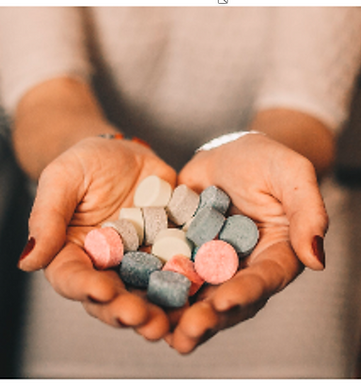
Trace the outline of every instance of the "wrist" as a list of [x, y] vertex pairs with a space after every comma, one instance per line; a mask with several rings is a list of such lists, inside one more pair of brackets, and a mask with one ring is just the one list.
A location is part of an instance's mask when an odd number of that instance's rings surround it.
[[288, 147], [309, 159], [314, 166], [319, 177], [326, 173], [331, 169], [334, 162], [335, 154], [335, 137], [332, 131], [324, 124], [313, 116], [299, 111], [282, 108], [271, 109], [258, 112], [251, 126], [252, 129], [264, 132], [270, 138]]
[[151, 146], [145, 141], [144, 140], [134, 136], [135, 137], [127, 137], [122, 133], [119, 132], [114, 134], [110, 133], [105, 133], [97, 135], [99, 137], [106, 139], [125, 140], [129, 140], [136, 143], [140, 144], [148, 148], [151, 148]]
[[217, 148], [226, 144], [232, 142], [241, 138], [248, 135], [256, 134], [261, 135], [266, 135], [262, 132], [257, 131], [253, 130], [250, 130], [252, 131], [239, 131], [226, 134], [220, 136], [212, 139], [201, 146], [197, 149], [196, 148], [196, 152], [203, 151], [208, 151], [212, 149]]

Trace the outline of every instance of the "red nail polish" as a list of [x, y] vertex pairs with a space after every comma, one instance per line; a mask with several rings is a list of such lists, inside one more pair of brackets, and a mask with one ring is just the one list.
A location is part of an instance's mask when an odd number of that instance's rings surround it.
[[320, 236], [315, 236], [312, 243], [312, 246], [314, 254], [317, 258], [322, 264], [325, 268], [325, 260], [324, 243], [324, 239]]
[[28, 240], [28, 241], [23, 250], [19, 259], [18, 264], [18, 266], [20, 262], [28, 256], [33, 249], [35, 245], [35, 239], [32, 237], [31, 236]]

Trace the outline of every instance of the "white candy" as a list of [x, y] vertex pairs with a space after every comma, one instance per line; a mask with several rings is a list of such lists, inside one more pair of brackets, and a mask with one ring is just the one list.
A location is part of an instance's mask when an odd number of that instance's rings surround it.
[[144, 221], [142, 211], [140, 208], [136, 207], [133, 207], [129, 208], [122, 208], [120, 211], [119, 215], [119, 219], [126, 219], [131, 222], [132, 222], [134, 226], [136, 229], [139, 239], [139, 244], [142, 245], [144, 238]]
[[135, 192], [134, 199], [134, 205], [137, 207], [166, 207], [170, 199], [172, 193], [172, 189], [171, 185], [167, 182], [161, 179], [155, 175], [151, 175], [140, 182]]
[[152, 253], [162, 260], [167, 261], [175, 255], [181, 254], [190, 259], [192, 254], [192, 245], [190, 241], [188, 241], [183, 230], [172, 228], [168, 228], [159, 232], [157, 236], [154, 241], [152, 249]]

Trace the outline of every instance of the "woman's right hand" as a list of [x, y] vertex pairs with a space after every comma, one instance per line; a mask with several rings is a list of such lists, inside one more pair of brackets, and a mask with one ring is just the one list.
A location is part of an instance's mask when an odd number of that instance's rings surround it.
[[136, 142], [125, 140], [112, 140], [96, 137], [90, 137], [82, 140], [59, 156], [46, 167], [40, 177], [36, 196], [29, 221], [29, 241], [19, 262], [19, 268], [26, 271], [44, 269], [46, 277], [57, 292], [67, 298], [81, 302], [88, 313], [106, 323], [116, 327], [123, 326], [134, 327], [136, 331], [149, 340], [158, 340], [168, 332], [170, 327], [168, 317], [162, 309], [138, 295], [127, 290], [116, 272], [112, 270], [104, 271], [96, 270], [83, 248], [84, 238], [89, 231], [107, 220], [117, 219], [121, 207], [132, 207], [134, 191], [139, 182], [149, 175], [154, 174], [167, 181], [174, 187], [176, 182], [176, 172], [159, 158], [148, 148]]

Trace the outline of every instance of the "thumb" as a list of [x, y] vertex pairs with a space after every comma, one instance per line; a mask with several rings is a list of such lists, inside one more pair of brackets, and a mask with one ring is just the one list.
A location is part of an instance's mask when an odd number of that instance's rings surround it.
[[316, 175], [311, 165], [305, 168], [299, 173], [297, 178], [293, 178], [293, 185], [288, 178], [287, 188], [285, 185], [281, 200], [283, 203], [286, 214], [290, 224], [289, 229], [289, 233], [291, 244], [296, 254], [304, 265], [314, 270], [321, 270], [325, 268], [325, 255], [323, 247], [323, 240], [328, 228], [328, 217], [324, 203], [319, 189]]
[[82, 181], [83, 177], [77, 174], [77, 168], [68, 169], [54, 162], [44, 170], [39, 180], [36, 196], [29, 220], [29, 239], [20, 257], [18, 264], [18, 268], [25, 271], [32, 271], [44, 268], [50, 263], [64, 245], [66, 238], [67, 227], [72, 217], [78, 202], [78, 187], [77, 182]]

